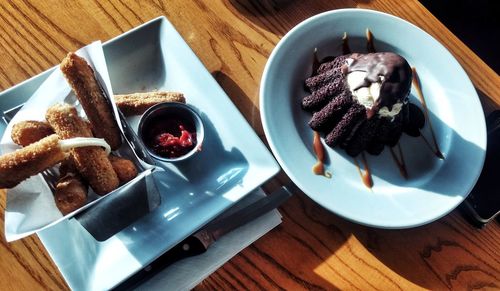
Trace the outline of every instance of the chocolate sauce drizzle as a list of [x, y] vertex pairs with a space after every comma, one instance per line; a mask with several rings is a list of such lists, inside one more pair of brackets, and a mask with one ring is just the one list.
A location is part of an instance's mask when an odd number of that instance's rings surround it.
[[404, 158], [404, 157], [400, 143], [398, 142], [397, 146], [399, 155], [399, 158], [398, 156], [394, 150], [394, 148], [392, 147], [390, 147], [391, 157], [392, 155], [393, 160], [396, 164], [402, 177], [406, 179], [408, 179], [408, 173], [406, 168], [406, 164]]
[[361, 156], [361, 160], [363, 164], [364, 170], [364, 172], [362, 171], [360, 166], [356, 158], [355, 157], [353, 158], [356, 166], [360, 175], [364, 185], [368, 188], [371, 189], [373, 186], [373, 181], [371, 171], [367, 161], [364, 153], [362, 153]]
[[351, 48], [350, 50], [348, 36], [346, 32], [345, 31], [342, 40], [342, 49], [343, 55], [350, 54], [351, 52]]
[[416, 89], [419, 98], [422, 105], [424, 109], [425, 120], [428, 122], [434, 146], [434, 150], [430, 144], [425, 137], [421, 134], [422, 137], [429, 148], [439, 159], [444, 159], [444, 156], [441, 151], [437, 142], [437, 141], [434, 130], [433, 129], [432, 123], [429, 117], [429, 111], [423, 94], [422, 91], [419, 78], [415, 67], [413, 67], [412, 70], [413, 74], [413, 78], [412, 82]]
[[367, 51], [370, 53], [375, 53], [376, 51], [375, 46], [374, 48], [373, 36], [370, 30], [368, 29], [366, 29], [367, 48]]
[[319, 60], [317, 53], [317, 48], [315, 48], [313, 53], [312, 68], [311, 77], [313, 77], [316, 73], [321, 63]]
[[313, 139], [313, 149], [315, 153], [317, 158], [317, 162], [316, 163], [312, 168], [313, 173], [317, 175], [321, 175], [331, 179], [332, 175], [332, 173], [325, 171], [324, 163], [325, 155], [324, 151], [325, 151], [323, 144], [321, 143], [321, 139], [319, 133], [315, 131], [314, 130]]

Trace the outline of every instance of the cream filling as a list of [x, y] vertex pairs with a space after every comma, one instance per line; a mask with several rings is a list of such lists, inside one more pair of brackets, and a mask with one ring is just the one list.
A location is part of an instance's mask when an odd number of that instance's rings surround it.
[[[355, 71], [347, 74], [347, 83], [354, 98], [356, 100], [367, 109], [371, 109], [379, 98], [380, 94], [381, 85], [383, 80], [383, 76], [380, 76], [379, 81], [373, 83], [368, 87], [362, 87], [356, 90], [350, 89], [356, 87], [363, 82], [365, 77], [366, 77], [366, 73], [361, 71]], [[403, 104], [402, 102], [398, 102], [392, 106], [390, 111], [387, 106], [380, 108], [377, 113], [378, 116], [389, 118], [392, 118], [397, 115], [401, 111]]]

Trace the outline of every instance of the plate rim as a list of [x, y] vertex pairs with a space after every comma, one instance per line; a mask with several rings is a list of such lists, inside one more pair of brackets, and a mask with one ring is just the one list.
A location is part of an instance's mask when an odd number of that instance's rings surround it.
[[296, 25], [282, 37], [271, 53], [266, 64], [262, 75], [259, 92], [260, 99], [259, 103], [261, 118], [265, 135], [274, 156], [279, 163], [281, 167], [291, 180], [311, 199], [329, 211], [350, 221], [367, 226], [384, 229], [403, 229], [421, 226], [437, 220], [448, 214], [456, 208], [459, 204], [463, 202], [471, 191], [479, 178], [481, 170], [483, 167], [486, 154], [486, 129], [485, 118], [480, 118], [481, 126], [484, 132], [484, 139], [480, 141], [485, 148], [481, 153], [480, 169], [472, 181], [470, 188], [462, 194], [460, 199], [456, 199], [456, 203], [450, 203], [450, 208], [442, 213], [431, 218], [420, 220], [416, 222], [385, 225], [355, 218], [350, 217], [344, 213], [340, 213], [326, 205], [322, 199], [315, 199], [305, 191], [308, 187], [303, 184], [304, 179], [297, 178], [293, 171], [280, 153], [271, 136], [269, 126], [269, 121], [266, 113], [265, 96], [268, 94], [263, 91], [267, 86], [267, 81], [271, 65], [278, 52], [290, 36], [310, 23], [322, 18], [340, 14], [370, 14], [400, 22], [411, 27], [431, 40], [448, 54], [464, 75], [468, 86], [473, 89], [474, 95], [470, 97], [480, 110], [484, 112], [478, 95], [471, 80], [463, 68], [455, 57], [443, 44], [421, 28], [406, 20], [391, 14], [375, 10], [356, 8], [348, 8], [344, 9], [337, 9], [323, 12], [305, 19]]

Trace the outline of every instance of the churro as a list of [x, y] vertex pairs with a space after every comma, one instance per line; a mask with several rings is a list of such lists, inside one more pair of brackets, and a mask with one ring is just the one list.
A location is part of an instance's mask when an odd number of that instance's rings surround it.
[[13, 125], [11, 135], [13, 142], [17, 144], [22, 146], [26, 146], [54, 133], [53, 129], [52, 129], [48, 123], [41, 121], [27, 120], [29, 121], [22, 121]]
[[[103, 195], [115, 189], [119, 186], [119, 180], [105, 152], [102, 148], [94, 147], [85, 147], [81, 148], [76, 148], [71, 150], [76, 166], [83, 178], [88, 181], [95, 193]], [[48, 109], [46, 115], [47, 120], [57, 134], [62, 138], [66, 139], [78, 137], [91, 137], [92, 135], [90, 130], [86, 125], [83, 119], [78, 116], [75, 107], [68, 104], [61, 103], [53, 106]]]
[[53, 134], [16, 151], [0, 156], [0, 188], [12, 188], [24, 180], [45, 170], [55, 165], [63, 160], [68, 155], [61, 147], [59, 143], [59, 137], [55, 134]]
[[73, 53], [69, 53], [66, 58], [62, 61], [60, 68], [68, 82], [74, 91], [84, 110], [91, 124], [96, 137], [104, 138], [113, 150], [118, 149], [121, 144], [121, 137], [117, 122], [112, 113], [110, 105], [102, 89], [97, 80], [93, 70], [84, 59]]
[[61, 140], [57, 134], [53, 134], [18, 150], [1, 156], [0, 157], [0, 188], [12, 188], [24, 180], [45, 170], [57, 164], [67, 158], [71, 149], [82, 147], [105, 147], [107, 151], [110, 151], [109, 145], [102, 139], [90, 138], [74, 138]]
[[119, 95], [114, 95], [114, 99], [117, 106], [122, 112], [125, 116], [136, 115], [140, 115], [144, 113], [147, 109], [159, 103], [168, 102], [175, 102], [184, 103], [186, 102], [185, 98], [183, 94], [178, 92], [172, 92], [161, 91], [157, 92], [138, 93]]
[[109, 155], [109, 159], [111, 163], [113, 168], [122, 184], [126, 183], [131, 180], [137, 176], [137, 170], [133, 162], [127, 159], [120, 157], [112, 155]]

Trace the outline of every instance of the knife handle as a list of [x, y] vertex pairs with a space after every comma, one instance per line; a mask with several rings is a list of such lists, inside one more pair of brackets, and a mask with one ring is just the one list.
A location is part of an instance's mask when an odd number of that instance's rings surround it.
[[[292, 194], [289, 188], [298, 189], [294, 184], [290, 184], [279, 189], [271, 194], [252, 203], [228, 216], [226, 216], [215, 221], [209, 222], [210, 226], [200, 230], [182, 241], [162, 255], [148, 266], [144, 268], [116, 287], [114, 290], [129, 290], [133, 289], [162, 270], [175, 262], [188, 257], [198, 255], [206, 252], [209, 246], [214, 242], [216, 238], [241, 225], [271, 210], [276, 208], [289, 198]], [[221, 228], [226, 230], [221, 232]]]

